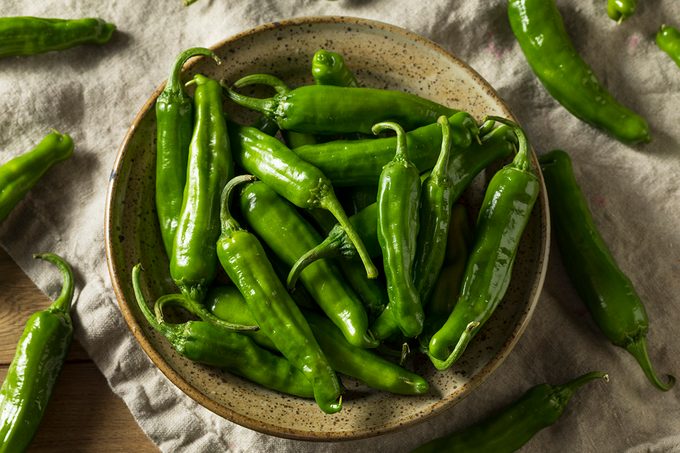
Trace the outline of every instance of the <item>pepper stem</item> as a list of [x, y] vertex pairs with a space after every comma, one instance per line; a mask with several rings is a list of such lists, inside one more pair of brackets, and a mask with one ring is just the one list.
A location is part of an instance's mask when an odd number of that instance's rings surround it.
[[221, 204], [220, 217], [222, 235], [223, 234], [235, 231], [242, 229], [239, 224], [230, 213], [229, 206], [232, 191], [236, 186], [246, 182], [251, 182], [257, 179], [254, 175], [245, 174], [232, 178], [225, 186], [222, 192], [220, 206]]
[[150, 325], [170, 341], [173, 341], [179, 334], [179, 327], [175, 325], [169, 325], [163, 322], [163, 320], [158, 320], [151, 311], [141, 289], [140, 280], [141, 262], [133, 267], [132, 272], [132, 281], [135, 297], [138, 305], [142, 313]]
[[431, 172], [429, 177], [439, 185], [440, 185], [448, 178], [448, 166], [450, 158], [450, 152], [452, 147], [451, 134], [451, 126], [446, 116], [440, 116], [436, 122], [442, 127], [442, 141], [441, 150], [437, 161]]
[[60, 294], [50, 306], [51, 311], [69, 312], [74, 293], [74, 279], [73, 272], [70, 266], [67, 262], [57, 255], [52, 253], [34, 254], [34, 258], [47, 261], [55, 265], [61, 271], [63, 280], [62, 287]]
[[332, 190], [331, 189], [320, 197], [320, 205], [331, 213], [337, 220], [340, 225], [345, 231], [350, 240], [354, 245], [361, 260], [366, 270], [367, 276], [370, 280], [378, 277], [378, 270], [372, 261], [367, 249], [356, 230], [352, 225], [342, 206]]
[[337, 256], [337, 251], [331, 247], [327, 247], [328, 238], [302, 255], [294, 264], [289, 273], [287, 279], [287, 287], [289, 291], [293, 291], [300, 276], [306, 267], [318, 260]]
[[468, 324], [459, 339], [454, 349], [451, 353], [448, 358], [442, 361], [433, 356], [428, 352], [428, 355], [431, 361], [438, 370], [442, 371], [451, 367], [460, 357], [473, 337], [475, 329], [480, 326], [480, 322], [474, 321]]
[[657, 388], [662, 391], [668, 391], [675, 385], [675, 376], [668, 374], [667, 377], [667, 383], [663, 383], [656, 374], [653, 368], [648, 354], [645, 337], [640, 335], [637, 339], [627, 344], [625, 348], [637, 361], [650, 382]]
[[552, 386], [552, 396], [556, 399], [558, 404], [563, 408], [565, 407], [575, 392], [577, 390], [584, 385], [596, 379], [602, 379], [606, 382], [610, 381], [607, 373], [595, 371], [593, 372], [587, 373], [564, 384]]
[[[274, 116], [276, 107], [278, 103], [278, 96], [262, 99], [246, 96], [236, 92], [222, 79], [221, 86], [227, 91], [228, 97], [241, 106], [252, 109], [269, 116]], [[251, 74], [236, 81], [233, 85], [234, 89], [255, 84], [262, 84], [270, 86], [275, 89], [278, 95], [284, 94], [290, 91], [287, 85], [280, 79], [274, 76], [266, 74]]]
[[202, 320], [223, 328], [234, 331], [254, 331], [259, 330], [259, 326], [255, 325], [244, 325], [227, 322], [215, 316], [202, 305], [199, 303], [186, 297], [178, 293], [176, 294], [170, 294], [162, 296], [158, 299], [154, 305], [154, 310], [156, 318], [160, 323], [164, 323], [164, 317], [163, 308], [169, 303], [173, 305], [178, 305], [190, 313], [198, 317]]
[[406, 135], [405, 131], [398, 123], [392, 122], [382, 122], [375, 124], [372, 128], [373, 135], [377, 135], [381, 132], [388, 129], [395, 131], [397, 140], [396, 151], [394, 161], [408, 161], [408, 153]]
[[528, 141], [522, 129], [515, 123], [505, 118], [494, 116], [489, 116], [484, 120], [493, 120], [511, 127], [518, 140], [518, 150], [511, 165], [519, 170], [526, 171], [530, 169], [531, 165], [529, 157], [528, 145]]
[[222, 62], [213, 51], [209, 49], [200, 47], [194, 47], [181, 52], [177, 58], [171, 70], [171, 72], [167, 82], [165, 90], [172, 91], [182, 91], [181, 78], [181, 71], [186, 61], [195, 56], [210, 56], [218, 65]]

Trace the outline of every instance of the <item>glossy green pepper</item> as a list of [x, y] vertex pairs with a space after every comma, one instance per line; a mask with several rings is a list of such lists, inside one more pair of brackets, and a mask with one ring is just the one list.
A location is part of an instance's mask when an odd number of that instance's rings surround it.
[[[467, 263], [460, 295], [452, 313], [442, 328], [433, 335], [429, 343], [428, 354], [435, 367], [440, 370], [447, 369], [460, 358], [470, 341], [492, 314], [505, 294], [510, 281], [513, 265], [522, 234], [528, 222], [540, 188], [539, 178], [532, 167], [527, 140], [521, 128], [515, 125], [514, 129], [519, 141], [519, 149], [513, 161], [497, 172], [488, 185], [477, 222], [474, 245]], [[496, 121], [511, 124], [508, 120], [492, 117]]]
[[608, 0], [607, 11], [608, 16], [612, 19], [620, 23], [628, 18], [634, 14], [636, 9], [637, 0]]
[[305, 209], [323, 208], [329, 211], [343, 227], [354, 245], [363, 263], [369, 278], [377, 277], [378, 271], [360, 237], [350, 223], [345, 212], [335, 194], [331, 183], [319, 169], [300, 158], [277, 139], [267, 135], [254, 128], [234, 125], [230, 129], [231, 141], [235, 160], [242, 168], [258, 177], [277, 193], [298, 207]]
[[312, 75], [317, 85], [328, 85], [344, 87], [359, 87], [355, 76], [352, 72], [346, 65], [343, 56], [337, 53], [320, 49], [313, 55], [312, 62]]
[[676, 28], [666, 25], [662, 25], [656, 35], [655, 40], [659, 48], [668, 54], [679, 67], [680, 65], [680, 31]]
[[576, 181], [569, 156], [564, 151], [556, 150], [539, 157], [551, 206], [551, 216], [563, 262], [572, 283], [600, 329], [613, 344], [623, 348], [633, 355], [652, 384], [661, 390], [667, 391], [674, 385], [675, 377], [668, 375], [668, 383], [661, 382], [654, 372], [648, 356], [645, 338], [648, 331], [648, 318], [643, 304], [628, 277], [621, 271], [595, 225], [586, 200]]
[[4, 220], [12, 210], [24, 197], [27, 193], [53, 165], [70, 157], [73, 153], [74, 145], [70, 136], [53, 131], [45, 136], [39, 144], [29, 151], [12, 159], [0, 167], [0, 222]]
[[182, 206], [186, 180], [188, 153], [193, 131], [193, 108], [192, 101], [186, 93], [182, 85], [180, 73], [185, 62], [192, 57], [202, 55], [211, 57], [219, 63], [219, 59], [211, 50], [199, 47], [185, 50], [177, 58], [172, 68], [165, 87], [156, 100], [155, 108], [157, 127], [156, 154], [156, 208], [160, 225], [161, 234], [168, 257], [172, 256], [172, 250], [174, 238]]
[[0, 57], [32, 55], [57, 50], [62, 50], [83, 44], [103, 44], [108, 42], [116, 28], [113, 24], [108, 23], [98, 18], [66, 19], [44, 18], [25, 16], [21, 17], [0, 17]]
[[255, 179], [248, 174], [231, 179], [225, 187], [222, 196], [221, 223], [221, 234], [217, 242], [217, 251], [220, 262], [231, 280], [243, 295], [252, 314], [260, 327], [270, 338], [278, 350], [312, 383], [315, 401], [325, 413], [334, 413], [340, 411], [342, 406], [341, 391], [336, 375], [314, 337], [309, 325], [277, 276], [259, 240], [252, 234], [241, 228], [237, 221], [231, 216], [228, 205], [231, 192], [236, 185]]
[[[241, 213], [251, 228], [286, 266], [291, 266], [307, 249], [320, 242], [320, 236], [314, 229], [297, 211], [293, 206], [262, 182], [255, 182], [245, 187], [241, 193], [240, 200]], [[350, 343], [360, 347], [376, 347], [377, 343], [369, 332], [367, 314], [360, 300], [343, 279], [336, 267], [327, 261], [319, 261], [306, 269], [301, 275], [302, 284], [319, 306], [342, 332]]]
[[[393, 136], [384, 138], [353, 140], [339, 140], [296, 148], [294, 152], [301, 158], [320, 169], [335, 186], [376, 185], [383, 167], [393, 159], [397, 139]], [[442, 139], [441, 127], [437, 124], [435, 118], [433, 123], [408, 132], [406, 136], [410, 159], [421, 172], [432, 168], [438, 157]], [[456, 157], [464, 149], [468, 149], [478, 136], [478, 129], [476, 121], [468, 113], [460, 112], [449, 117], [455, 149], [451, 152]]]
[[649, 126], [643, 118], [622, 105], [601, 85], [586, 62], [582, 59], [574, 47], [567, 33], [561, 16], [553, 0], [508, 0], [508, 15], [511, 27], [529, 64], [536, 75], [551, 95], [570, 112], [580, 119], [607, 132], [622, 142], [628, 143], [649, 142], [650, 138]]
[[[244, 335], [224, 329], [212, 323], [203, 321], [191, 321], [181, 324], [169, 324], [153, 315], [143, 295], [140, 282], [141, 265], [137, 264], [132, 271], [132, 281], [136, 299], [141, 312], [151, 327], [165, 337], [177, 353], [193, 361], [226, 370], [268, 388], [287, 394], [309, 398], [313, 397], [313, 389], [306, 377], [285, 359], [271, 352], [261, 348], [252, 340]], [[258, 330], [259, 335], [265, 335]], [[251, 318], [249, 323], [254, 324]], [[192, 306], [186, 306], [188, 310]]]
[[215, 249], [215, 243], [220, 233], [220, 193], [225, 184], [234, 175], [234, 164], [232, 160], [228, 133], [222, 106], [222, 90], [217, 82], [197, 73], [192, 81], [196, 86], [194, 100], [196, 116], [194, 130], [189, 150], [186, 182], [182, 207], [174, 240], [170, 264], [170, 275], [185, 296], [192, 300], [201, 301], [217, 272], [217, 255]]
[[254, 84], [264, 84], [277, 88], [277, 95], [268, 99], [258, 99], [242, 95], [230, 88], [226, 87], [229, 98], [241, 106], [253, 109], [275, 120], [281, 129], [313, 134], [371, 133], [372, 125], [381, 121], [390, 120], [399, 122], [407, 131], [432, 123], [441, 115], [451, 116], [457, 111], [412, 94], [396, 91], [367, 88], [344, 87], [329, 85], [309, 85], [282, 92], [279, 87], [286, 85], [274, 76], [263, 74], [253, 74], [234, 82], [234, 87], [239, 88]]
[[560, 418], [574, 393], [585, 384], [595, 379], [609, 380], [607, 374], [599, 372], [591, 372], [562, 385], [541, 384], [531, 388], [518, 400], [499, 412], [486, 419], [479, 422], [464, 430], [431, 441], [415, 449], [411, 453], [483, 453], [511, 453], [517, 451], [531, 439], [539, 431], [552, 425]]
[[423, 328], [424, 316], [418, 292], [413, 282], [413, 270], [419, 226], [419, 203], [421, 188], [421, 182], [418, 170], [409, 159], [404, 130], [396, 122], [377, 123], [372, 130], [376, 135], [386, 129], [394, 130], [397, 134], [397, 145], [394, 159], [384, 167], [379, 180], [378, 193], [378, 240], [382, 250], [389, 302], [395, 322], [406, 337], [414, 337], [420, 334]]
[[13, 453], [25, 451], [36, 433], [67, 355], [73, 336], [73, 327], [70, 315], [70, 308], [74, 293], [74, 284], [73, 273], [69, 265], [59, 256], [49, 253], [34, 256], [56, 265], [63, 276], [63, 285], [59, 296], [49, 308], [35, 313], [29, 318], [18, 343], [15, 355], [9, 367], [0, 391], [0, 453]]

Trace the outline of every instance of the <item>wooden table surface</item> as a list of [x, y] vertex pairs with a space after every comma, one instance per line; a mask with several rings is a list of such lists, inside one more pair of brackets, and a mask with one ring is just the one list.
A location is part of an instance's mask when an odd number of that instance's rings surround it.
[[[79, 343], [74, 341], [42, 423], [29, 451], [34, 452], [127, 452], [143, 453], [159, 451], [137, 425], [127, 407], [110, 389], [105, 379]], [[50, 301], [19, 268], [4, 250], [0, 249], [0, 333], [0, 379], [4, 380], [9, 365], [14, 355], [16, 345], [28, 317], [34, 312], [48, 306]], [[59, 275], [55, 270], [55, 278]]]

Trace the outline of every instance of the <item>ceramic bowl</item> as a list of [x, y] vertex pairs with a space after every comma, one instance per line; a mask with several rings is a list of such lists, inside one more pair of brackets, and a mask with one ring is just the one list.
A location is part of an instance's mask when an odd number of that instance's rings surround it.
[[[154, 103], [162, 85], [148, 99], [133, 122], [123, 142], [114, 165], [107, 201], [106, 226], [107, 256], [112, 282], [122, 312], [132, 332], [150, 358], [172, 382], [190, 397], [220, 416], [254, 430], [282, 437], [311, 440], [334, 440], [363, 438], [382, 434], [423, 421], [451, 407], [481, 384], [506, 358], [529, 322], [543, 283], [547, 261], [549, 229], [547, 200], [543, 190], [523, 238], [507, 295], [490, 320], [469, 346], [462, 359], [447, 372], [437, 372], [426, 359], [416, 360], [415, 369], [431, 383], [431, 393], [418, 397], [409, 397], [369, 390], [350, 380], [344, 381], [347, 388], [342, 411], [333, 415], [323, 414], [313, 401], [278, 394], [227, 373], [193, 363], [176, 354], [165, 339], [153, 331], [143, 318], [135, 302], [130, 279], [132, 266], [141, 261], [146, 271], [143, 275], [144, 290], [149, 300], [175, 290], [168, 276], [168, 262], [163, 251], [154, 205], [155, 163], [155, 123]], [[185, 79], [198, 72], [217, 79], [234, 80], [249, 73], [273, 73], [294, 86], [311, 83], [310, 64], [313, 53], [320, 48], [340, 52], [363, 86], [404, 90], [471, 113], [478, 119], [491, 114], [512, 118], [511, 112], [487, 82], [468, 66], [431, 41], [408, 31], [383, 23], [347, 17], [316, 17], [294, 19], [260, 26], [219, 43], [212, 48], [226, 62], [219, 66], [205, 59], [194, 60], [185, 69]], [[474, 204], [479, 202], [491, 170], [479, 176], [466, 195]], [[230, 117], [238, 121], [251, 121], [254, 116], [228, 102], [227, 110]]]

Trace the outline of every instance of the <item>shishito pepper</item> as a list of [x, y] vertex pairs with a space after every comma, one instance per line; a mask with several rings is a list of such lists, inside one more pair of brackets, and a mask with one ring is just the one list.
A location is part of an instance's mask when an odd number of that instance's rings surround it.
[[317, 85], [329, 85], [343, 87], [359, 87], [355, 76], [352, 72], [346, 65], [343, 56], [337, 53], [321, 49], [313, 54], [312, 63], [312, 75]]
[[68, 158], [73, 154], [74, 145], [71, 136], [54, 131], [45, 136], [41, 142], [32, 150], [14, 158], [0, 167], [0, 222], [6, 218], [14, 207], [19, 203], [27, 193], [53, 165]]
[[112, 24], [97, 18], [67, 19], [45, 18], [23, 16], [25, 17], [6, 17], [0, 18], [0, 57], [37, 54], [55, 50], [62, 50], [82, 44], [104, 44], [110, 40], [116, 27]]
[[669, 55], [678, 66], [680, 66], [680, 30], [674, 27], [666, 25], [662, 25], [656, 35], [655, 40], [658, 47]]
[[38, 428], [67, 355], [73, 336], [73, 327], [70, 315], [70, 309], [74, 291], [74, 282], [73, 273], [68, 263], [55, 254], [47, 253], [34, 256], [56, 265], [63, 277], [63, 285], [59, 296], [49, 308], [35, 313], [29, 318], [18, 343], [15, 355], [10, 365], [0, 391], [0, 453], [17, 453], [25, 450], [32, 440]]
[[648, 318], [644, 306], [631, 281], [620, 269], [596, 227], [586, 200], [576, 181], [568, 154], [559, 149], [539, 157], [551, 205], [551, 216], [564, 266], [577, 292], [586, 305], [598, 327], [614, 345], [624, 348], [635, 357], [650, 382], [660, 390], [667, 391], [674, 385], [675, 378], [669, 375], [665, 384], [656, 376], [649, 359], [645, 339], [648, 329]]
[[217, 82], [197, 73], [192, 81], [196, 86], [194, 97], [196, 116], [194, 130], [189, 150], [186, 182], [183, 201], [175, 234], [170, 264], [170, 275], [183, 294], [191, 300], [201, 301], [217, 272], [218, 261], [215, 249], [215, 243], [220, 233], [220, 193], [225, 184], [234, 175], [234, 164], [231, 156], [229, 136], [222, 106], [221, 87]]
[[[494, 312], [507, 290], [519, 243], [539, 193], [540, 185], [538, 176], [532, 167], [527, 140], [519, 126], [514, 125], [513, 128], [518, 137], [519, 149], [513, 161], [497, 172], [488, 185], [477, 222], [474, 245], [467, 263], [460, 295], [452, 313], [442, 328], [433, 335], [429, 343], [428, 354], [436, 369], [445, 370], [460, 358], [470, 341]], [[514, 124], [504, 118], [491, 117], [495, 120], [508, 124]]]
[[608, 380], [608, 375], [600, 372], [591, 372], [562, 385], [541, 384], [531, 388], [517, 401], [494, 415], [464, 430], [431, 441], [415, 449], [411, 453], [511, 453], [517, 451], [541, 430], [554, 424], [561, 416], [574, 393], [585, 384], [595, 379]]
[[312, 384], [315, 399], [321, 410], [327, 413], [334, 413], [340, 411], [342, 406], [341, 391], [336, 375], [314, 337], [309, 325], [273, 269], [259, 240], [252, 234], [241, 228], [237, 221], [231, 215], [228, 204], [231, 192], [236, 185], [255, 179], [248, 174], [231, 179], [223, 189], [221, 216], [221, 234], [217, 242], [217, 251], [220, 262], [231, 280], [243, 295], [252, 314], [260, 327], [270, 338], [276, 347]]
[[197, 47], [185, 50], [178, 56], [172, 68], [165, 87], [158, 97], [155, 106], [157, 129], [156, 154], [156, 209], [159, 220], [162, 239], [168, 257], [172, 256], [172, 248], [182, 206], [186, 179], [188, 154], [193, 130], [193, 105], [181, 82], [181, 70], [186, 61], [195, 56], [209, 56], [219, 63], [217, 56], [209, 49]]
[[628, 18], [634, 14], [636, 9], [637, 4], [637, 0], [608, 0], [607, 9], [607, 13], [610, 18], [620, 23]]

